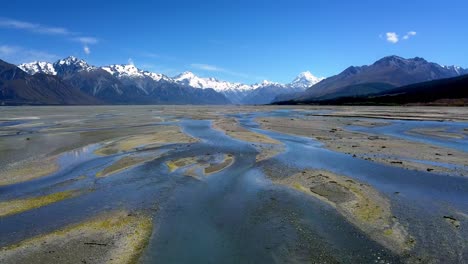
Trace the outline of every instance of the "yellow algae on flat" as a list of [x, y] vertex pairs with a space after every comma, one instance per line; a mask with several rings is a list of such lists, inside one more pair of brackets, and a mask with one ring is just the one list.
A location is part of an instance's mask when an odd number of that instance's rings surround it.
[[77, 191], [64, 191], [43, 196], [21, 199], [0, 202], [0, 217], [2, 217], [16, 214], [48, 205], [56, 202], [71, 198], [79, 194]]
[[285, 178], [275, 179], [276, 183], [288, 186], [300, 191], [311, 195], [335, 207], [342, 215], [368, 235], [391, 250], [400, 253], [410, 250], [414, 244], [414, 239], [410, 236], [406, 230], [392, 215], [390, 202], [382, 196], [370, 186], [356, 181], [344, 176], [325, 171], [317, 171], [307, 170]]
[[294, 183], [292, 186], [296, 189], [303, 192], [309, 192], [309, 190], [305, 187], [302, 185], [298, 183]]
[[[225, 169], [233, 164], [235, 159], [232, 154], [222, 154], [222, 160], [210, 161], [210, 156], [194, 156], [182, 158], [174, 160], [167, 161], [166, 164], [170, 172], [172, 172], [180, 168], [185, 168], [185, 175], [190, 176], [197, 178], [200, 176], [207, 175], [219, 172]], [[197, 171], [201, 168], [202, 175], [197, 175]]]
[[223, 161], [219, 163], [209, 164], [209, 166], [204, 168], [204, 173], [207, 174], [211, 174], [222, 171], [223, 170], [230, 166], [234, 163], [234, 158], [233, 156], [229, 154], [225, 154], [223, 157]]
[[[50, 233], [44, 235], [40, 235], [0, 249], [0, 263], [52, 263], [60, 259], [62, 263], [79, 263], [83, 262], [92, 263], [113, 263], [117, 264], [130, 263], [136, 263], [151, 237], [153, 225], [151, 217], [140, 214], [133, 214], [123, 211], [118, 211], [96, 217], [96, 218], [80, 223], [71, 225]], [[48, 255], [43, 253], [48, 251]]]
[[153, 157], [141, 157], [127, 156], [118, 160], [111, 165], [102, 170], [97, 173], [96, 172], [96, 177], [106, 177], [111, 175], [125, 170], [130, 168], [141, 164], [151, 160], [155, 158]]
[[179, 168], [195, 164], [197, 163], [197, 157], [186, 157], [188, 158], [183, 158], [166, 162], [166, 164], [168, 167], [170, 172], [172, 172], [178, 169]]

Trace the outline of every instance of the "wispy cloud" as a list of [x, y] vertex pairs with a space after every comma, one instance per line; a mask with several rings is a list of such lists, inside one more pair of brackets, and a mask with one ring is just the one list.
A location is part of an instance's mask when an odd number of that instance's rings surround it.
[[386, 36], [386, 40], [391, 43], [395, 43], [394, 44], [398, 42], [399, 41], [399, 37], [397, 33], [393, 32], [388, 32], [384, 35]]
[[161, 58], [161, 55], [160, 55], [156, 53], [148, 52], [143, 52], [142, 51], [141, 56], [149, 58]]
[[74, 33], [65, 28], [61, 27], [54, 27], [28, 22], [5, 18], [0, 18], [0, 27], [25, 30], [37, 33], [45, 34], [58, 35], [70, 35]]
[[195, 63], [196, 64], [191, 64], [191, 67], [202, 70], [209, 71], [222, 72], [226, 71], [225, 69], [212, 65], [205, 64], [201, 64]]
[[249, 78], [249, 75], [242, 73], [229, 70], [218, 66], [206, 64], [194, 63], [189, 66], [192, 68], [193, 68], [205, 71], [217, 72], [224, 73], [230, 75], [239, 77], [244, 78]]
[[137, 56], [144, 57], [150, 59], [167, 60], [172, 60], [172, 61], [176, 60], [176, 58], [171, 56], [166, 55], [152, 52], [141, 52], [136, 54]]
[[4, 45], [0, 45], [0, 58], [12, 63], [20, 63], [34, 61], [51, 61], [58, 60], [59, 56], [48, 52], [31, 49], [24, 48], [19, 46]]
[[411, 32], [407, 32], [407, 34], [402, 37], [404, 38], [402, 39], [407, 40], [412, 37], [416, 35], [418, 33], [414, 31], [409, 31]]
[[90, 50], [89, 45], [96, 44], [98, 43], [98, 39], [93, 37], [86, 36], [82, 36], [82, 33], [75, 32], [63, 27], [56, 27], [35, 23], [7, 18], [0, 17], [0, 27], [26, 31], [39, 34], [52, 35], [61, 36], [65, 38], [82, 44], [85, 54], [90, 54]]
[[98, 39], [93, 37], [77, 37], [72, 40], [79, 42], [83, 44], [96, 44], [98, 43]]

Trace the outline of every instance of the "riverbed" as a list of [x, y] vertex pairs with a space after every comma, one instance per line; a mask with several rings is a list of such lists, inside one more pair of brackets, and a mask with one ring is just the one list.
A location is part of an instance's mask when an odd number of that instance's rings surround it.
[[[361, 108], [252, 106], [246, 107], [144, 106], [110, 106], [93, 108], [85, 107], [0, 107], [0, 207], [0, 263], [16, 263], [26, 256], [44, 263], [108, 261], [118, 259], [124, 264], [129, 259], [144, 263], [288, 263], [292, 262], [339, 263], [426, 263], [463, 263], [468, 261], [468, 148], [468, 110], [461, 108], [411, 108], [407, 111], [397, 108]], [[97, 217], [105, 219], [117, 213], [129, 222], [148, 218], [152, 227], [135, 238], [139, 247], [132, 248], [130, 257], [128, 249], [133, 243], [109, 239], [100, 242], [100, 236], [85, 235], [67, 246], [64, 237], [74, 228]], [[134, 224], [130, 228], [117, 231], [127, 235], [139, 225]], [[314, 174], [331, 180], [313, 181]], [[45, 250], [35, 240], [52, 245]], [[372, 206], [364, 218], [362, 209]], [[211, 173], [203, 173], [213, 167], [218, 168]]]

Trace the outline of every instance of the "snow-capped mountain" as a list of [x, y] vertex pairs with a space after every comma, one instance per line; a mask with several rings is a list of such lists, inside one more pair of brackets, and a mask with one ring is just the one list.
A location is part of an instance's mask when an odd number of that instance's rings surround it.
[[35, 61], [33, 62], [20, 64], [18, 67], [29, 74], [32, 75], [36, 73], [43, 73], [51, 75], [56, 75], [57, 73], [52, 63], [47, 62], [43, 62]]
[[288, 85], [281, 84], [276, 82], [272, 82], [267, 80], [264, 80], [260, 83], [256, 83], [252, 85], [251, 84], [252, 90], [253, 90], [266, 87], [273, 86], [280, 87], [284, 87]]
[[310, 71], [306, 71], [301, 73], [288, 85], [295, 88], [299, 88], [306, 89], [325, 79], [324, 77], [317, 77], [313, 75]]
[[285, 84], [267, 81], [266, 80], [261, 83], [256, 84], [252, 85], [253, 89], [243, 100], [243, 104], [266, 104], [270, 103], [278, 96], [286, 94], [292, 94], [305, 91], [308, 88], [320, 81], [323, 78], [318, 78], [309, 73], [311, 72], [306, 72], [298, 75], [291, 83]]
[[232, 103], [239, 104], [243, 103], [243, 99], [255, 88], [249, 85], [244, 84], [240, 83], [233, 83], [219, 80], [215, 78], [204, 78], [197, 76], [192, 72], [186, 71], [179, 75], [173, 77], [173, 80], [181, 85], [188, 86], [200, 89], [207, 89], [211, 88], [227, 97]]

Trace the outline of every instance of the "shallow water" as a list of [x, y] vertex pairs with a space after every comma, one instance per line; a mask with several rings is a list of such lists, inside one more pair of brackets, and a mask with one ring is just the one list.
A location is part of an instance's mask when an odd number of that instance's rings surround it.
[[[376, 119], [376, 121], [380, 121], [390, 123], [389, 125], [372, 127], [354, 126], [349, 126], [345, 128], [354, 131], [369, 133], [386, 135], [408, 140], [440, 146], [468, 152], [468, 136], [464, 134], [464, 129], [468, 129], [468, 123], [464, 122], [454, 122], [446, 121], [442, 122], [432, 121], [419, 121], [397, 120], [382, 120]], [[443, 138], [421, 134], [411, 134], [410, 131], [416, 128], [442, 128], [448, 132], [460, 135], [463, 138]]]
[[[466, 228], [455, 231], [441, 216], [468, 212], [468, 179], [464, 177], [441, 175], [435, 173], [412, 171], [360, 159], [325, 149], [320, 142], [307, 138], [262, 130], [253, 120], [260, 116], [276, 116], [299, 117], [312, 112], [283, 110], [230, 115], [238, 118], [242, 126], [253, 131], [269, 136], [285, 144], [287, 150], [272, 159], [259, 163], [254, 162], [257, 152], [252, 144], [231, 138], [212, 128], [209, 120], [183, 120], [179, 122], [185, 133], [200, 139], [198, 143], [172, 145], [103, 157], [92, 153], [101, 145], [95, 144], [64, 153], [59, 158], [60, 170], [52, 175], [23, 183], [0, 187], [0, 201], [46, 194], [66, 190], [83, 190], [82, 195], [40, 208], [0, 219], [0, 247], [32, 236], [52, 231], [71, 223], [79, 222], [99, 213], [115, 209], [145, 210], [154, 216], [154, 233], [142, 258], [143, 263], [251, 263], [324, 262], [367, 263], [377, 261], [397, 263], [403, 260], [369, 238], [328, 205], [308, 195], [272, 184], [262, 171], [270, 166], [287, 170], [322, 169], [345, 175], [369, 184], [391, 200], [393, 213], [417, 240], [415, 254], [442, 261], [457, 262], [468, 257], [463, 245], [467, 243], [468, 232]], [[179, 169], [171, 173], [165, 164], [166, 161], [193, 156], [218, 153], [232, 154], [235, 158], [234, 164], [223, 170], [200, 180], [185, 176]], [[129, 154], [155, 156], [154, 160], [105, 178], [96, 178], [95, 174], [120, 158]], [[377, 133], [403, 133], [415, 125], [404, 125], [404, 128], [370, 131]], [[113, 118], [110, 114], [96, 115], [101, 119]], [[468, 222], [461, 218], [463, 226]], [[429, 227], [432, 234], [426, 234]], [[444, 146], [452, 147], [450, 142]]]
[[[213, 262], [234, 263], [254, 262], [266, 263], [292, 261], [295, 257], [304, 261], [314, 259], [362, 262], [374, 260], [378, 257], [395, 260], [395, 257], [372, 241], [367, 239], [341, 217], [325, 206], [310, 198], [272, 185], [255, 166], [255, 150], [247, 144], [230, 138], [210, 128], [210, 123], [202, 121], [184, 121], [182, 125], [187, 133], [203, 140], [203, 144], [209, 145], [209, 150], [220, 151], [235, 155], [236, 160], [234, 165], [202, 182], [195, 181], [178, 189], [160, 215], [160, 221], [156, 227], [155, 237], [151, 242], [144, 259], [145, 263], [161, 262], [166, 263], [209, 263]], [[296, 213], [295, 218], [302, 229], [310, 233], [307, 242], [297, 234], [297, 227], [284, 223], [280, 225], [276, 222], [286, 219], [292, 212]], [[292, 250], [296, 250], [296, 243], [306, 243], [320, 246], [316, 250], [298, 254], [287, 254]], [[269, 210], [264, 212], [264, 208], [278, 208], [274, 215]], [[304, 199], [311, 201], [304, 203]], [[324, 247], [328, 244], [334, 246]]]

